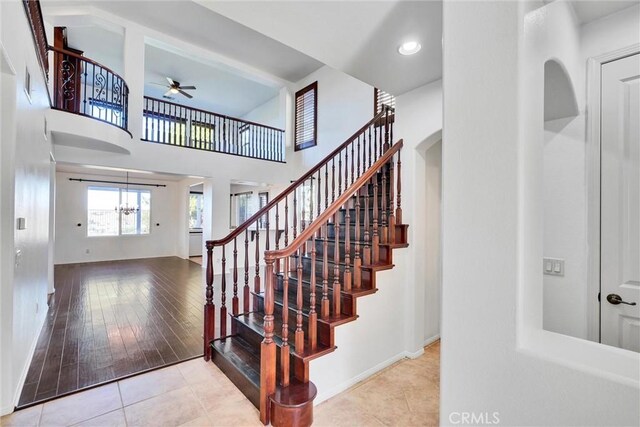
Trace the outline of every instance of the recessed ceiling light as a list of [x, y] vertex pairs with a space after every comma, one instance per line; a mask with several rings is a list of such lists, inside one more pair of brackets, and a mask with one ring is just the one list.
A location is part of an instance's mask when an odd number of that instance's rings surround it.
[[401, 55], [406, 55], [404, 56], [412, 55], [420, 51], [421, 47], [420, 43], [416, 41], [408, 41], [399, 46], [398, 51]]

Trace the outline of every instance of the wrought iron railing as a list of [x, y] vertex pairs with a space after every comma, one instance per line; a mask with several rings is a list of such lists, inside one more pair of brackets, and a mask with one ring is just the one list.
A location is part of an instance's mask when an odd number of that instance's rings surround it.
[[52, 108], [93, 118], [116, 126], [128, 132], [128, 101], [129, 89], [123, 78], [112, 70], [98, 63], [76, 53], [49, 45], [49, 50], [53, 52], [54, 58], [54, 74]]
[[145, 97], [142, 140], [152, 142], [209, 151], [279, 162], [285, 162], [284, 130], [252, 122], [149, 97]]

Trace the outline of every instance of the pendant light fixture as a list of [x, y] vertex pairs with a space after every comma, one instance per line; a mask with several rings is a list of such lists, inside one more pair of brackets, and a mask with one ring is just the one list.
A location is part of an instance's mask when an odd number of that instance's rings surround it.
[[130, 206], [129, 205], [128, 201], [129, 195], [128, 186], [129, 176], [127, 171], [126, 176], [126, 195], [125, 204], [115, 208], [115, 211], [119, 211], [121, 213], [125, 215], [130, 215], [128, 214], [136, 213], [139, 211], [139, 207], [134, 205]]

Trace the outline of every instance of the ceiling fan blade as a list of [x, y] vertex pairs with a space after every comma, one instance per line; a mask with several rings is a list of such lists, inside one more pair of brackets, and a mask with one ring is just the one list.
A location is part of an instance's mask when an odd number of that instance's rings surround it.
[[167, 91], [164, 95], [165, 96], [169, 97], [173, 94], [172, 90]]
[[180, 89], [185, 90], [194, 90], [197, 88], [194, 86], [180, 86]]
[[166, 77], [166, 78], [170, 85], [176, 85], [176, 81], [175, 83], [174, 80], [168, 77]]
[[183, 91], [180, 89], [178, 89], [178, 92], [190, 99], [194, 97], [193, 96], [189, 94], [188, 93]]
[[152, 82], [149, 84], [160, 86], [167, 87], [167, 85], [165, 84], [163, 84]]

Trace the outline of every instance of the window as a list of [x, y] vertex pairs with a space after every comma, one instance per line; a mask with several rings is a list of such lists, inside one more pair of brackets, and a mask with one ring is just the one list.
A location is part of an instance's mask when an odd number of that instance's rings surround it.
[[253, 215], [256, 211], [252, 201], [253, 192], [250, 191], [241, 193], [231, 194], [230, 214], [231, 226], [234, 228], [242, 224]]
[[[151, 193], [147, 190], [127, 190], [119, 188], [105, 187], [89, 187], [87, 201], [88, 218], [87, 223], [88, 236], [109, 236], [150, 234], [150, 203]], [[132, 207], [139, 207], [138, 211], [127, 215], [119, 211], [118, 207], [127, 204]]]
[[[258, 200], [259, 204], [258, 209], [259, 210], [266, 206], [269, 202], [269, 193], [267, 192], [262, 192], [258, 193]], [[268, 214], [267, 214], [263, 216], [262, 216], [259, 221], [259, 228], [266, 228], [266, 224], [268, 219]]]
[[191, 146], [199, 147], [200, 148], [204, 146], [210, 149], [212, 145], [205, 145], [208, 144], [212, 144], [214, 140], [214, 136], [215, 128], [213, 124], [203, 122], [195, 121], [191, 121], [190, 134]]
[[[376, 115], [382, 111], [383, 105], [387, 105], [393, 109], [390, 113], [389, 117], [389, 121], [392, 122], [394, 121], [395, 102], [395, 96], [392, 95], [382, 90], [375, 88], [374, 91], [374, 115]], [[385, 120], [383, 116], [383, 118], [375, 124], [379, 126], [384, 125]]]
[[145, 110], [142, 131], [144, 136], [144, 140], [149, 141], [184, 146], [186, 141], [186, 120], [178, 118], [165, 118], [158, 114]]
[[295, 93], [295, 149], [296, 151], [317, 145], [317, 81]]
[[201, 230], [202, 228], [203, 220], [202, 216], [204, 199], [202, 193], [195, 192], [191, 192], [189, 202], [189, 230]]

